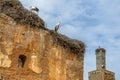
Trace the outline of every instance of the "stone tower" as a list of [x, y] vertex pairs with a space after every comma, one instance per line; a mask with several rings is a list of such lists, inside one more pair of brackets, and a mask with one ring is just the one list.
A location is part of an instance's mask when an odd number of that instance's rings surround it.
[[106, 62], [105, 58], [106, 60], [105, 55], [105, 49], [103, 48], [100, 48], [96, 49], [96, 66], [97, 70], [102, 69], [106, 69]]
[[106, 50], [103, 48], [99, 48], [97, 49], [96, 50], [96, 70], [92, 71], [88, 73], [89, 75], [89, 80], [115, 80], [115, 77], [113, 72], [106, 70], [106, 58], [105, 54]]

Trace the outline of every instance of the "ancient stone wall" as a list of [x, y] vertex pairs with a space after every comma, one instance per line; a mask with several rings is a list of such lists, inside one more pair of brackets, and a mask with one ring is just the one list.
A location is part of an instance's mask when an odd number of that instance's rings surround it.
[[105, 70], [104, 73], [104, 80], [115, 80], [115, 73], [107, 70]]
[[[51, 32], [46, 30], [40, 29], [37, 28], [29, 25], [17, 24], [12, 18], [7, 16], [4, 14], [0, 14], [0, 74], [1, 78], [4, 78], [4, 80], [83, 80], [83, 68], [84, 54], [84, 50], [83, 48], [79, 48], [75, 47], [75, 49], [72, 48], [71, 50], [67, 48], [66, 47], [67, 43], [65, 46], [59, 44], [61, 43], [56, 41], [54, 39], [52, 34], [51, 36]], [[80, 51], [79, 54], [77, 52], [80, 49], [81, 53]], [[77, 51], [73, 51], [73, 50], [77, 50]]]

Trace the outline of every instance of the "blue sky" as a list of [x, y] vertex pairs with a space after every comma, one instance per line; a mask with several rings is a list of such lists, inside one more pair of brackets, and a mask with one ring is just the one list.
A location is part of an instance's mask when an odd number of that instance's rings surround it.
[[120, 35], [120, 0], [46, 0], [20, 0], [24, 6], [25, 8], [29, 9], [29, 6], [33, 5], [34, 6], [38, 7], [40, 11], [39, 10], [39, 15], [46, 23], [48, 28], [50, 29], [54, 29], [55, 24], [60, 21], [61, 22], [61, 26], [59, 30], [59, 33], [61, 33], [70, 37], [71, 38], [77, 39], [82, 41], [85, 42], [86, 46], [86, 50], [84, 64], [84, 80], [88, 80], [88, 72], [96, 69], [96, 64], [95, 49], [99, 47], [97, 46], [100, 46], [106, 49], [106, 56], [107, 70], [109, 70], [115, 72], [115, 74], [116, 80], [119, 80], [120, 78]]

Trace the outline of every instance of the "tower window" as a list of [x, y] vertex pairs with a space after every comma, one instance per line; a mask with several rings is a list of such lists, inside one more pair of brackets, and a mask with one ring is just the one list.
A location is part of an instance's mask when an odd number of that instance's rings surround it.
[[24, 55], [20, 55], [18, 59], [18, 62], [17, 66], [23, 68], [25, 64], [26, 60], [26, 56]]

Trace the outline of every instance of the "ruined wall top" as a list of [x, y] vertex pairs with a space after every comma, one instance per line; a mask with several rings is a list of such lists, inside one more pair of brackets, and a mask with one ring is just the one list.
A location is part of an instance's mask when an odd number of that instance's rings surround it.
[[[53, 42], [57, 43], [67, 49], [80, 56], [84, 55], [85, 49], [85, 45], [82, 41], [74, 40], [76, 39], [71, 39], [61, 34], [55, 32], [55, 31], [47, 29], [48, 28], [44, 27], [44, 21], [36, 14], [24, 8], [21, 3], [17, 0], [0, 0], [0, 13], [5, 14], [7, 16], [12, 18], [17, 24], [28, 25], [29, 25], [36, 28], [41, 29], [48, 31], [52, 37], [53, 38]], [[0, 15], [1, 17], [1, 14]]]
[[21, 3], [17, 0], [0, 0], [0, 13], [3, 13], [10, 17], [11, 17], [18, 23], [22, 24], [26, 24], [40, 28], [45, 29], [44, 25], [44, 21], [40, 18], [39, 17], [37, 14], [35, 14], [28, 10], [23, 7]]

